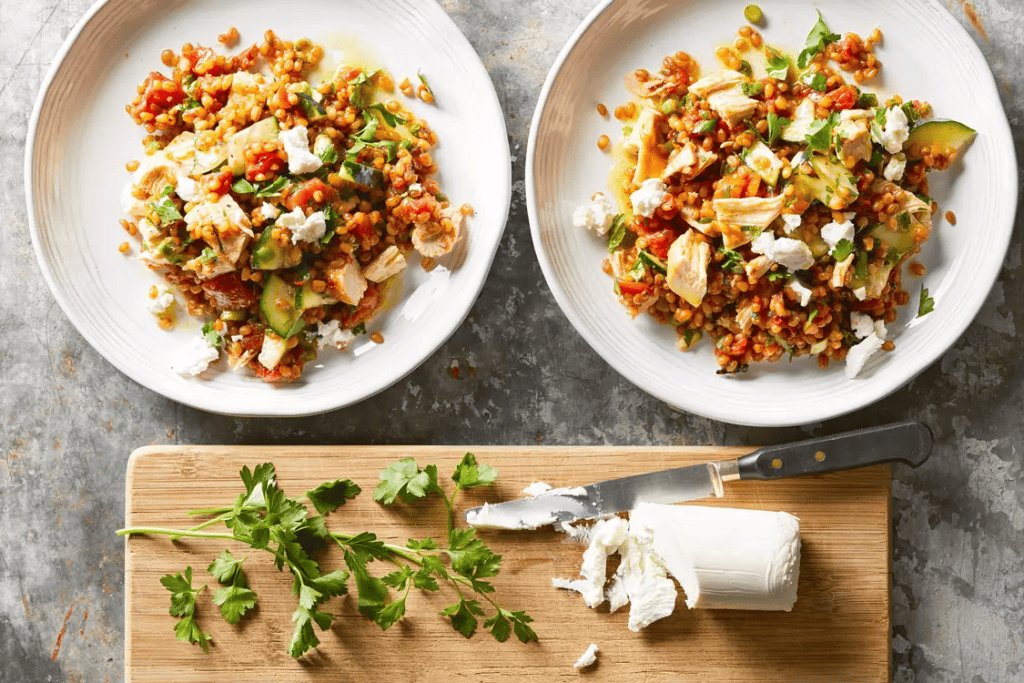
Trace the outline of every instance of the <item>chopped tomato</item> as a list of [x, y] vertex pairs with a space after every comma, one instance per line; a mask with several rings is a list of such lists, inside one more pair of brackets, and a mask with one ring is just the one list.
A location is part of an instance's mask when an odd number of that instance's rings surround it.
[[225, 195], [230, 191], [233, 180], [233, 173], [229, 170], [225, 170], [214, 176], [205, 176], [202, 180], [207, 191], [215, 193], [219, 195]]
[[[336, 190], [317, 178], [313, 178], [300, 185], [287, 196], [286, 203], [287, 208], [292, 209], [298, 206], [304, 210], [308, 209], [309, 205], [322, 206], [328, 204], [337, 198]], [[316, 194], [320, 193], [319, 199]]]
[[283, 159], [279, 150], [274, 149], [269, 151], [262, 151], [254, 153], [252, 161], [246, 163], [245, 178], [251, 182], [270, 180], [286, 168], [286, 161]]
[[833, 101], [835, 110], [847, 110], [853, 108], [857, 103], [859, 98], [856, 89], [849, 85], [845, 85], [830, 93]]
[[231, 310], [244, 309], [256, 303], [257, 298], [255, 294], [241, 279], [238, 273], [233, 272], [221, 275], [209, 280], [203, 281], [201, 285], [206, 296], [214, 303], [217, 308]]
[[268, 369], [257, 361], [250, 366], [257, 377], [268, 383], [273, 383], [282, 381], [284, 378], [279, 369], [276, 367], [272, 370]]
[[623, 295], [631, 296], [648, 291], [648, 285], [641, 282], [633, 282], [618, 280], [618, 286]]
[[180, 85], [173, 80], [167, 78], [160, 73], [153, 71], [149, 75], [143, 84], [144, 90], [138, 102], [132, 104], [129, 109], [129, 113], [137, 119], [140, 114], [145, 113], [155, 116], [165, 113], [175, 106], [184, 101], [186, 94]]
[[376, 284], [370, 283], [358, 305], [354, 310], [346, 311], [341, 320], [341, 326], [347, 328], [354, 327], [363, 322], [368, 320], [382, 303]]
[[662, 260], [667, 259], [669, 248], [678, 236], [674, 230], [663, 230], [647, 236], [647, 251], [656, 257]]

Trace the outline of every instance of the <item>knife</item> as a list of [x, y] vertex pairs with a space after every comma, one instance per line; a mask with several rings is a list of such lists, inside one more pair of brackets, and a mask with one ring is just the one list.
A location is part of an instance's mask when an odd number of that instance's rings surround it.
[[531, 529], [550, 524], [593, 518], [630, 510], [641, 502], [674, 503], [724, 495], [724, 482], [740, 480], [772, 480], [796, 476], [836, 472], [884, 463], [902, 462], [916, 468], [927, 460], [932, 446], [932, 436], [928, 426], [916, 421], [905, 421], [781, 445], [764, 447], [737, 459], [718, 461], [632, 476], [571, 488], [553, 489], [537, 496], [473, 508], [465, 512], [465, 519], [471, 526], [512, 529]]

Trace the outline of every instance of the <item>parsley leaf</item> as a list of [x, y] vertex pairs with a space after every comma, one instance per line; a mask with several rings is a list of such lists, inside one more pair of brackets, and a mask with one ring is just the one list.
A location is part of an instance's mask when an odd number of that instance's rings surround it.
[[378, 103], [365, 108], [367, 111], [372, 110], [376, 111], [387, 125], [393, 128], [406, 122], [406, 119], [391, 112], [382, 104]]
[[854, 251], [854, 245], [849, 239], [841, 239], [832, 250], [831, 254], [836, 261], [843, 261]]
[[712, 118], [701, 121], [698, 125], [693, 128], [693, 133], [698, 134], [707, 134], [713, 132], [718, 122], [718, 118]]
[[201, 264], [204, 264], [216, 261], [218, 258], [217, 254], [211, 247], [205, 247], [198, 258], [198, 262]]
[[161, 224], [174, 222], [183, 218], [170, 196], [174, 191], [174, 186], [167, 184], [161, 193], [157, 201], [147, 203], [147, 207], [157, 214], [159, 223]]
[[251, 194], [256, 192], [256, 186], [255, 186], [243, 177], [236, 179], [231, 186], [232, 191], [239, 194]]
[[175, 627], [175, 633], [178, 640], [199, 645], [205, 653], [209, 654], [210, 635], [202, 631], [195, 619], [196, 596], [206, 587], [205, 585], [197, 589], [192, 589], [192, 567], [188, 566], [183, 573], [162, 576], [160, 582], [171, 593], [169, 615], [181, 617]]
[[207, 342], [211, 347], [219, 349], [222, 345], [223, 339], [219, 332], [214, 328], [212, 322], [205, 322], [201, 329], [202, 335]]
[[288, 177], [280, 176], [273, 181], [273, 182], [262, 188], [256, 190], [255, 196], [259, 198], [274, 197], [279, 196], [281, 192], [289, 183]]
[[761, 94], [764, 90], [764, 84], [759, 82], [741, 83], [741, 89], [744, 95], [751, 97]]
[[921, 288], [918, 311], [917, 317], [921, 317], [933, 311], [934, 309], [934, 298], [929, 296], [927, 288]]
[[361, 488], [349, 479], [341, 479], [321, 484], [312, 490], [306, 492], [306, 496], [319, 514], [327, 514], [335, 511], [350, 499], [354, 499], [361, 492]]
[[363, 322], [352, 328], [352, 333], [358, 335], [361, 334], [366, 334], [367, 332], [365, 322]]
[[467, 600], [463, 598], [456, 603], [447, 607], [441, 611], [440, 615], [450, 617], [453, 628], [468, 639], [472, 636], [476, 629], [478, 622], [475, 616], [483, 616], [484, 614], [479, 602], [475, 600]]
[[815, 56], [823, 50], [825, 46], [840, 39], [839, 35], [831, 32], [819, 11], [818, 14], [818, 20], [808, 35], [805, 43], [805, 47], [799, 55], [797, 63], [800, 69], [806, 69], [809, 64]]
[[237, 624], [246, 613], [256, 605], [256, 593], [247, 586], [240, 583], [235, 583], [229, 586], [219, 588], [213, 592], [213, 603], [220, 607], [221, 614], [228, 624]]
[[876, 94], [868, 92], [860, 92], [856, 108], [862, 109], [866, 109], [878, 106], [878, 99]]
[[808, 153], [816, 151], [827, 153], [831, 146], [831, 138], [833, 129], [840, 119], [834, 111], [827, 119], [818, 119], [811, 123], [809, 127], [810, 132], [806, 135], [807, 149]]
[[626, 233], [625, 217], [622, 213], [615, 216], [609, 232], [607, 247], [609, 253], [613, 253], [622, 243]]
[[825, 92], [827, 89], [827, 80], [824, 74], [817, 72], [812, 73], [808, 71], [801, 76], [800, 81], [805, 85], [820, 92]]
[[404, 502], [410, 502], [416, 499], [424, 498], [428, 493], [439, 490], [436, 466], [430, 465], [423, 469], [419, 469], [414, 458], [409, 457], [392, 464], [380, 472], [379, 476], [381, 480], [374, 492], [373, 499], [385, 505], [391, 505], [397, 498]]
[[765, 53], [767, 65], [766, 68], [768, 77], [783, 81], [787, 80], [790, 66], [790, 58], [771, 46], [765, 48]]
[[483, 486], [489, 486], [494, 484], [498, 475], [497, 471], [487, 464], [478, 464], [474, 454], [468, 451], [453, 473], [452, 480], [461, 488], [473, 488]]
[[767, 117], [768, 129], [768, 137], [766, 143], [770, 146], [774, 144], [779, 138], [784, 128], [793, 122], [785, 117], [780, 117], [773, 112], [769, 112]]
[[744, 272], [745, 261], [739, 252], [727, 248], [723, 246], [718, 249], [725, 257], [721, 264], [723, 270], [737, 274]]
[[417, 71], [417, 75], [422, 84], [425, 88], [428, 93], [433, 97], [435, 96], [429, 84], [427, 79], [421, 72]]

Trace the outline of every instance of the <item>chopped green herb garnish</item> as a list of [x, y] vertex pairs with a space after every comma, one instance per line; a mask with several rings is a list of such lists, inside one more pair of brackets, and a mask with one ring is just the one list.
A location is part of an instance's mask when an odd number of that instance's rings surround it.
[[854, 251], [854, 245], [850, 240], [842, 239], [836, 244], [831, 253], [832, 257], [837, 261], [843, 261]]
[[780, 117], [773, 112], [769, 112], [767, 117], [768, 129], [768, 134], [766, 142], [769, 146], [773, 145], [779, 138], [784, 128], [793, 122], [789, 119], [784, 117]]
[[422, 84], [426, 89], [426, 91], [430, 94], [432, 98], [434, 98], [434, 94], [428, 82], [426, 77], [421, 73], [417, 70], [417, 75]]
[[861, 92], [858, 99], [857, 108], [866, 109], [878, 106], [878, 99], [876, 94], [868, 92]]
[[741, 60], [738, 72], [748, 77], [752, 77], [753, 70], [751, 64], [746, 60]]
[[607, 247], [609, 253], [613, 253], [622, 243], [626, 233], [625, 216], [622, 214], [617, 214], [614, 219], [609, 232]]
[[764, 84], [759, 82], [741, 83], [741, 89], [744, 95], [751, 97], [762, 94], [764, 90]]
[[364, 109], [368, 110], [372, 110], [376, 111], [387, 125], [392, 128], [402, 124], [406, 123], [406, 119], [391, 112], [382, 104], [378, 103], [369, 106]]
[[771, 272], [767, 274], [767, 279], [772, 282], [786, 279], [790, 276], [787, 272]]
[[674, 98], [666, 98], [662, 103], [660, 109], [663, 114], [668, 115], [676, 111], [678, 107], [679, 101]]
[[827, 119], [818, 119], [811, 123], [809, 127], [810, 132], [806, 135], [807, 149], [808, 153], [816, 151], [827, 153], [831, 146], [831, 138], [833, 129], [839, 120], [838, 114], [832, 112]]
[[721, 246], [718, 250], [724, 257], [720, 267], [724, 270], [736, 274], [744, 272], [745, 261], [739, 252]]
[[360, 323], [351, 329], [354, 335], [363, 334], [367, 333], [366, 326], [364, 322]]
[[156, 202], [151, 202], [147, 203], [147, 207], [157, 214], [160, 224], [170, 223], [183, 218], [170, 196], [174, 191], [174, 186], [167, 184]]
[[[205, 247], [198, 259], [199, 264], [204, 264], [216, 261], [218, 257], [215, 251], [209, 247]], [[204, 326], [204, 337], [206, 333]]]
[[904, 211], [898, 214], [896, 219], [898, 228], [902, 231], [905, 231], [909, 229], [911, 225], [911, 217], [909, 212]]
[[912, 126], [923, 117], [917, 108], [912, 102], [904, 102], [901, 106], [910, 126]]
[[773, 47], [769, 46], [765, 48], [765, 54], [767, 65], [767, 75], [772, 78], [784, 81], [788, 79], [790, 61], [789, 57]]
[[928, 291], [927, 288], [922, 288], [919, 301], [918, 313], [917, 317], [921, 317], [933, 311], [934, 309], [934, 299], [928, 295]]
[[712, 118], [700, 122], [692, 131], [696, 134], [707, 134], [712, 132], [715, 128], [718, 122], [718, 119]]
[[820, 92], [825, 92], [827, 89], [827, 80], [824, 74], [817, 72], [805, 72], [800, 79], [801, 83], [811, 88]]
[[289, 183], [288, 177], [280, 176], [264, 188], [257, 189], [255, 196], [261, 198], [279, 196], [281, 192]]
[[249, 182], [243, 176], [234, 181], [231, 187], [232, 191], [239, 194], [251, 194], [256, 192], [256, 186]]
[[805, 47], [801, 52], [798, 58], [798, 67], [805, 70], [815, 56], [821, 52], [827, 45], [840, 39], [839, 35], [831, 32], [819, 11], [818, 14], [818, 20], [808, 35], [805, 43]]
[[684, 343], [688, 349], [695, 341], [695, 336], [698, 340], [700, 337], [700, 332], [692, 329], [688, 329], [683, 332]]

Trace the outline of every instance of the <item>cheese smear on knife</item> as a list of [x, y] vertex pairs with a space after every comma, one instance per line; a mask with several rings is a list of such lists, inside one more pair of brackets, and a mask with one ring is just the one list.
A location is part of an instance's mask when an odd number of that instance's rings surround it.
[[[800, 552], [799, 520], [789, 513], [686, 505], [641, 504], [630, 513], [628, 525], [620, 518], [598, 521], [584, 557], [581, 580], [552, 579], [553, 586], [581, 592], [587, 605], [594, 608], [607, 598], [611, 613], [630, 603], [629, 629], [635, 632], [672, 613], [678, 594], [669, 574], [683, 587], [687, 608], [790, 611], [797, 598]], [[619, 551], [621, 563], [607, 591], [601, 596], [606, 571], [603, 565], [608, 556]]]

